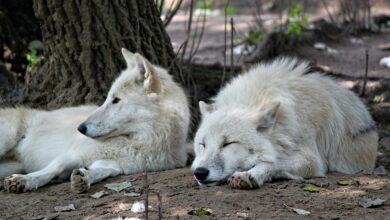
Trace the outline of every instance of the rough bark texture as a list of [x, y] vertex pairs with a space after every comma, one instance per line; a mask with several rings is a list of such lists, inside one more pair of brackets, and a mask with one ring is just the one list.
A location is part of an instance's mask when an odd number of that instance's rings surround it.
[[86, 103], [98, 103], [102, 101], [114, 79], [125, 65], [120, 50], [123, 46], [131, 51], [141, 53], [152, 62], [165, 67], [171, 67], [171, 73], [178, 76], [177, 64], [171, 65], [174, 55], [170, 40], [164, 29], [157, 10], [153, 0], [118, 0], [114, 1], [102, 0], [34, 0], [33, 7], [41, 26], [45, 48], [45, 57], [46, 61], [39, 73], [34, 76], [29, 85], [22, 91], [23, 95], [18, 102], [32, 106], [53, 107]]

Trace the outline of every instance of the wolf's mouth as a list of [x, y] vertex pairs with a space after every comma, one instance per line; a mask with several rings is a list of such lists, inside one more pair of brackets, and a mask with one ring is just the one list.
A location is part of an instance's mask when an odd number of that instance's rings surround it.
[[89, 137], [93, 139], [105, 140], [110, 138], [114, 136], [111, 136], [111, 134], [115, 132], [117, 129], [113, 129], [113, 130], [105, 134], [98, 135], [92, 136], [90, 136], [86, 135]]
[[226, 180], [218, 181], [205, 181], [197, 180], [198, 184], [202, 186], [217, 186], [225, 184], [227, 182]]

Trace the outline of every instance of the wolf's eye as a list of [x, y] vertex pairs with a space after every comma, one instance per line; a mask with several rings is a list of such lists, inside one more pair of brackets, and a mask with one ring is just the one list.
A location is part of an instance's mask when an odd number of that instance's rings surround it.
[[223, 148], [229, 145], [239, 143], [238, 141], [230, 141], [232, 142], [227, 142], [222, 145], [222, 149]]
[[206, 147], [205, 143], [200, 143], [200, 144], [204, 149]]
[[116, 97], [112, 100], [112, 104], [115, 104], [119, 102], [120, 100], [120, 98]]

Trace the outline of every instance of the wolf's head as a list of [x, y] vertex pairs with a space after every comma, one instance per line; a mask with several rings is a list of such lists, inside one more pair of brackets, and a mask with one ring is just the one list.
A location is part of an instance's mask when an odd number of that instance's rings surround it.
[[154, 118], [158, 116], [158, 100], [163, 89], [161, 84], [159, 74], [164, 71], [161, 67], [154, 66], [144, 57], [137, 53], [134, 54], [123, 48], [122, 53], [127, 65], [127, 67], [116, 80], [111, 87], [104, 103], [84, 122], [77, 129], [85, 135], [92, 138], [101, 138], [103, 139], [118, 136], [128, 135], [130, 136], [137, 132], [142, 132], [148, 129], [152, 129], [150, 127]]
[[222, 182], [226, 180], [236, 171], [247, 170], [256, 165], [259, 161], [268, 162], [273, 161], [275, 154], [270, 137], [279, 107], [279, 102], [272, 103], [266, 107], [256, 109], [244, 107], [235, 107], [237, 108], [225, 107], [214, 110], [212, 106], [200, 101], [199, 105], [202, 116], [202, 122], [195, 136], [194, 143], [195, 159], [192, 165], [192, 169], [196, 178], [200, 184], [209, 184], [215, 182]]

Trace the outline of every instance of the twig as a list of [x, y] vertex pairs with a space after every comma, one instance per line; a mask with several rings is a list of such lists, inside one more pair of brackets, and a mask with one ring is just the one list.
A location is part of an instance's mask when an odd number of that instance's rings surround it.
[[223, 59], [224, 64], [223, 69], [223, 73], [221, 81], [220, 87], [222, 87], [224, 83], [226, 75], [226, 60], [227, 42], [227, 8], [230, 3], [230, 0], [227, 0], [227, 4], [225, 5], [224, 12], [224, 42]]
[[362, 97], [365, 96], [366, 84], [367, 84], [368, 70], [369, 53], [368, 49], [367, 48], [365, 52], [366, 56], [365, 68], [365, 72], [364, 79], [362, 89], [360, 96]]
[[[205, 12], [203, 13], [201, 31], [198, 37], [198, 40], [194, 49], [195, 42], [195, 38], [194, 38], [191, 46], [191, 50], [189, 60], [190, 63], [191, 61], [197, 52], [199, 48], [201, 41], [203, 37], [205, 28], [206, 20], [206, 14]], [[204, 9], [206, 9], [206, 0], [204, 0]], [[196, 31], [194, 34], [195, 37], [197, 33], [197, 28]]]
[[162, 15], [164, 3], [164, 0], [160, 0], [159, 10], [160, 16]]
[[173, 2], [175, 1], [172, 1], [170, 8], [170, 9], [167, 13], [164, 19], [163, 23], [165, 28], [166, 28], [173, 18], [177, 13], [180, 8], [183, 1], [184, 0], [179, 0], [179, 1], [175, 6], [173, 9]]
[[233, 54], [234, 50], [234, 31], [235, 33], [234, 25], [234, 21], [232, 16], [230, 20], [231, 30], [231, 55], [230, 59], [231, 57], [230, 63], [231, 61], [231, 77], [234, 73], [234, 52]]
[[[187, 31], [186, 29], [187, 35], [187, 39], [189, 39], [191, 31], [192, 21], [193, 17], [194, 5], [194, 0], [191, 0], [190, 8], [189, 19], [187, 26]], [[181, 59], [181, 63], [183, 63], [185, 55], [186, 49], [187, 49], [188, 41], [185, 41], [183, 47]]]
[[145, 160], [145, 164], [144, 179], [144, 183], [145, 199], [145, 219], [148, 220], [149, 206], [149, 189], [148, 180], [147, 169], [146, 162]]
[[331, 13], [330, 12], [330, 11], [325, 1], [326, 0], [321, 0], [326, 10], [331, 22], [334, 24], [335, 24], [335, 21]]
[[153, 190], [149, 192], [156, 194], [155, 195], [157, 196], [158, 202], [159, 203], [158, 206], [159, 220], [162, 220], [163, 216], [162, 215], [162, 199], [161, 194], [157, 191]]

